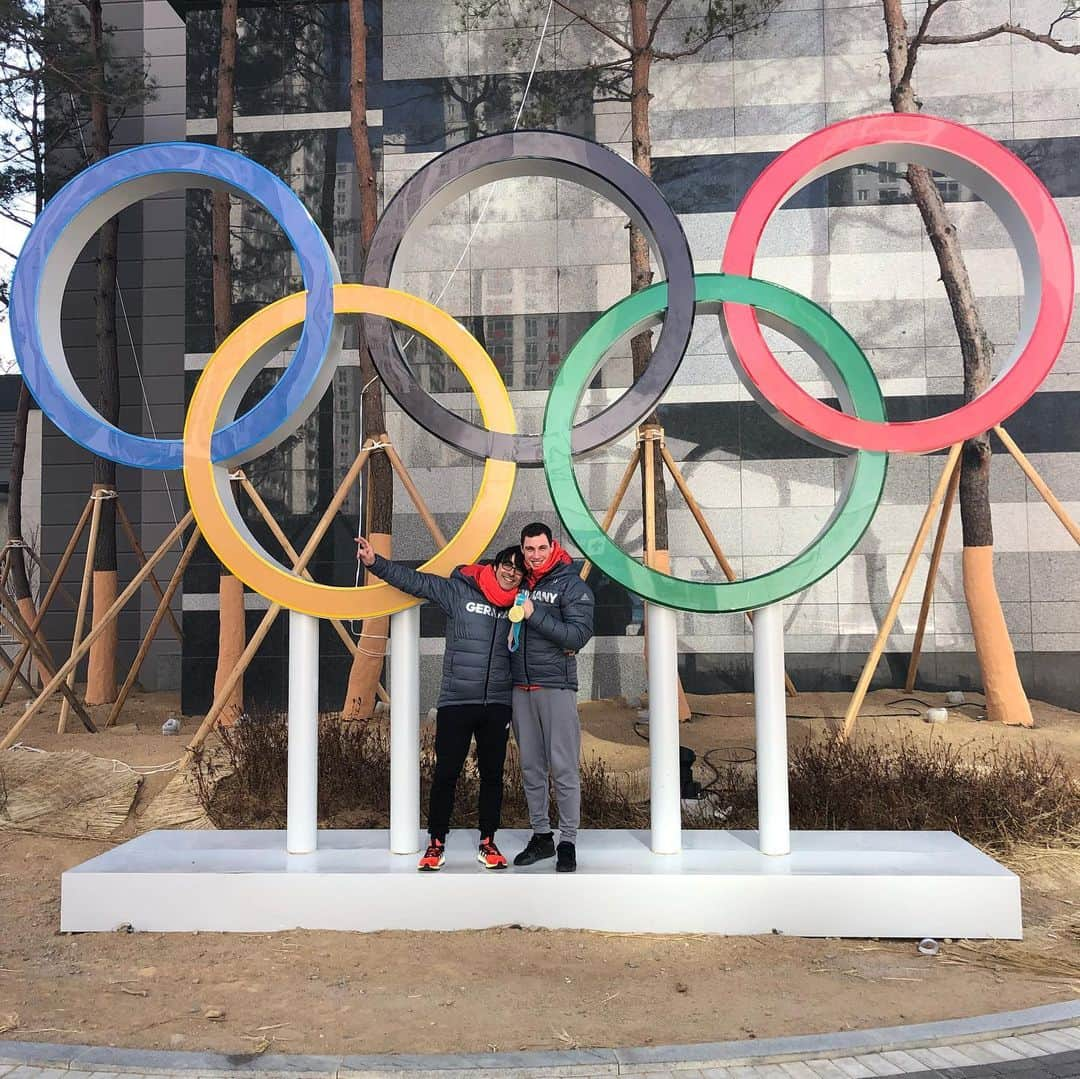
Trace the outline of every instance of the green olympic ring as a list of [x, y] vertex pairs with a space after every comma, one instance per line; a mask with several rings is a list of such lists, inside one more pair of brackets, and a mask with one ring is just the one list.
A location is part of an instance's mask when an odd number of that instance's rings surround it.
[[[852, 453], [844, 492], [823, 532], [791, 561], [756, 577], [728, 582], [691, 581], [663, 574], [632, 559], [606, 535], [588, 508], [574, 473], [570, 434], [581, 397], [607, 352], [618, 342], [641, 332], [660, 318], [667, 305], [667, 284], [662, 282], [625, 298], [608, 309], [578, 340], [559, 369], [546, 406], [542, 436], [544, 465], [549, 491], [561, 521], [580, 550], [598, 569], [645, 599], [669, 607], [701, 613], [739, 612], [764, 607], [805, 589], [834, 569], [855, 547], [872, 520], [881, 497], [887, 469], [888, 453], [863, 451]], [[695, 278], [697, 313], [718, 313], [723, 303], [754, 306], [762, 323], [784, 334], [813, 357], [834, 385], [843, 408], [862, 420], [885, 421], [885, 407], [879, 384], [863, 352], [838, 322], [815, 302], [775, 284], [738, 275], [698, 274]]]

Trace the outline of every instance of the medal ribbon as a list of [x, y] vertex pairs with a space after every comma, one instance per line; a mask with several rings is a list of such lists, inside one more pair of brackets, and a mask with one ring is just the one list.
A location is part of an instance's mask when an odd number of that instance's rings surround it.
[[508, 614], [511, 625], [508, 643], [509, 651], [513, 653], [519, 649], [521, 628], [524, 617], [523, 605], [528, 596], [528, 591], [523, 589], [518, 594]]

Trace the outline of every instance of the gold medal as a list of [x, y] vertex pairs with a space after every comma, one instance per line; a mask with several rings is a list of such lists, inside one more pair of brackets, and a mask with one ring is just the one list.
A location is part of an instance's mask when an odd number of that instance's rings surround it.
[[525, 616], [524, 610], [522, 606], [516, 605], [511, 607], [508, 613], [508, 618], [511, 623], [517, 623], [523, 621]]

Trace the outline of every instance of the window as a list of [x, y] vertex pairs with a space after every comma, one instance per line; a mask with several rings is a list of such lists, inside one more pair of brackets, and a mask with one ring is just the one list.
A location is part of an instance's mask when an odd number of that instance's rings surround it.
[[539, 345], [532, 340], [525, 343], [525, 387], [530, 389], [545, 388], [543, 369], [539, 357]]
[[512, 357], [512, 347], [508, 344], [496, 344], [489, 347], [489, 353], [496, 367], [502, 376], [505, 383], [507, 374], [509, 370]]
[[500, 316], [488, 318], [488, 334], [492, 340], [500, 340], [512, 338], [513, 324], [513, 319], [509, 317]]

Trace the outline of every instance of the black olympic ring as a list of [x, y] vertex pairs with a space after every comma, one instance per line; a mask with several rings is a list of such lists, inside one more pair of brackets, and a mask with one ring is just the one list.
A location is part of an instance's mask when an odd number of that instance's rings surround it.
[[[610, 149], [580, 137], [545, 131], [522, 131], [489, 135], [449, 150], [416, 172], [395, 195], [376, 226], [365, 265], [364, 283], [379, 287], [390, 287], [394, 261], [408, 229], [430, 223], [442, 209], [461, 196], [495, 180], [526, 176], [539, 176], [573, 181], [616, 204], [648, 238], [668, 284], [668, 304], [653, 354], [643, 374], [615, 402], [573, 428], [572, 443], [574, 454], [600, 448], [635, 426], [654, 409], [674, 377], [689, 343], [694, 319], [694, 271], [689, 246], [679, 220], [655, 184], [630, 163]], [[403, 410], [430, 433], [472, 457], [514, 461], [525, 468], [543, 465], [542, 436], [493, 432], [477, 426], [444, 408], [419, 384], [387, 320], [365, 314], [363, 328], [378, 375]]]

